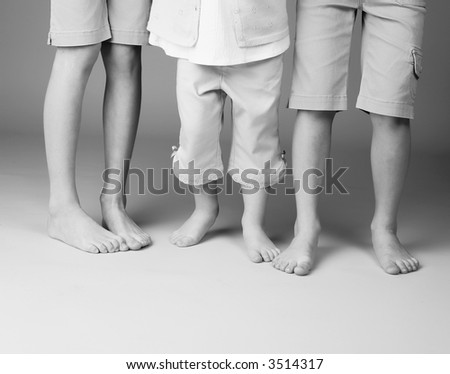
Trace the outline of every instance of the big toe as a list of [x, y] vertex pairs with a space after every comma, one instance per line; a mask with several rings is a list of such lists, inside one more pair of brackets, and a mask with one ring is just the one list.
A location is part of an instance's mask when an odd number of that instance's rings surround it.
[[197, 243], [195, 239], [191, 237], [187, 236], [185, 236], [178, 239], [175, 244], [176, 245], [179, 247], [187, 247], [195, 245]]
[[308, 275], [310, 272], [311, 268], [310, 264], [306, 263], [299, 263], [294, 269], [294, 273], [297, 275], [301, 276]]
[[124, 240], [126, 240], [126, 243], [129, 249], [134, 250], [139, 250], [141, 247], [142, 249], [142, 244], [136, 239], [133, 237], [128, 237]]
[[259, 263], [263, 262], [263, 258], [259, 252], [254, 250], [250, 250], [248, 253], [250, 260], [255, 263]]
[[144, 246], [148, 246], [152, 244], [152, 240], [150, 236], [151, 235], [146, 234], [143, 234], [142, 236], [142, 240], [144, 244]]

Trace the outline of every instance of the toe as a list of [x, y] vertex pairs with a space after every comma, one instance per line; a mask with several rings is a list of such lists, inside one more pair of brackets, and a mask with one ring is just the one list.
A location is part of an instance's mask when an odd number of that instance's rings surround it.
[[397, 266], [399, 267], [400, 271], [402, 274], [406, 274], [408, 271], [403, 261], [404, 260], [400, 260], [396, 262]]
[[130, 237], [126, 239], [126, 242], [128, 246], [131, 250], [139, 250], [141, 247], [142, 246], [140, 242], [131, 237]]
[[115, 252], [113, 240], [109, 240], [111, 241], [106, 241], [103, 243], [106, 248], [108, 253], [112, 253]]
[[129, 249], [129, 248], [125, 240], [121, 238], [119, 242], [119, 250], [122, 251], [128, 251]]
[[294, 273], [297, 275], [301, 276], [308, 275], [310, 272], [310, 267], [308, 264], [304, 263], [299, 263], [294, 269]]
[[138, 241], [141, 243], [142, 247], [145, 247], [149, 245], [150, 243], [149, 237], [148, 237], [144, 234], [140, 234], [138, 237]]
[[276, 256], [275, 255], [271, 248], [269, 248], [267, 250], [267, 254], [268, 254], [270, 261], [268, 262], [272, 262]]
[[169, 242], [172, 244], [176, 245], [176, 242], [180, 239], [180, 235], [178, 231], [176, 231], [172, 233], [169, 238]]
[[288, 263], [287, 267], [285, 268], [285, 272], [291, 274], [293, 273], [296, 266], [296, 262], [294, 260], [290, 260]]
[[249, 251], [248, 255], [249, 255], [250, 260], [255, 263], [261, 263], [263, 260], [259, 252], [255, 251]]
[[196, 244], [194, 238], [193, 238], [186, 236], [185, 237], [179, 238], [176, 242], [175, 244], [179, 247], [187, 247], [192, 246]]
[[278, 268], [282, 271], [286, 271], [285, 270], [288, 265], [288, 261], [283, 259], [283, 260], [280, 261], [280, 268]]
[[94, 254], [98, 254], [100, 252], [98, 248], [96, 247], [98, 246], [93, 245], [89, 245], [86, 250], [88, 252]]
[[391, 275], [396, 275], [400, 273], [401, 271], [399, 267], [394, 263], [388, 263], [384, 268], [385, 272]]
[[107, 247], [102, 243], [100, 243], [96, 246], [99, 248], [100, 253], [108, 253]]
[[417, 270], [417, 266], [415, 262], [414, 262], [412, 258], [410, 259], [408, 259], [408, 261], [410, 264], [412, 268], [412, 271], [416, 271]]
[[265, 250], [261, 250], [261, 255], [265, 262], [270, 262], [272, 259], [268, 250], [264, 249]]
[[408, 271], [408, 272], [412, 272], [413, 270], [413, 268], [410, 262], [406, 259], [402, 261], [404, 262], [404, 263]]
[[419, 266], [420, 268], [420, 264], [419, 262], [416, 258], [412, 257], [411, 259], [416, 266], [418, 270]]
[[272, 248], [271, 251], [273, 256], [272, 261], [280, 254], [280, 252], [278, 248]]

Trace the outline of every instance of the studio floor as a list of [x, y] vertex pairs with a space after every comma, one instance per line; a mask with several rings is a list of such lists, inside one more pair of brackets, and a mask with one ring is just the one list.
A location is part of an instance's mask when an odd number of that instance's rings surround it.
[[[300, 278], [274, 270], [270, 264], [253, 264], [246, 257], [239, 227], [242, 208], [239, 195], [221, 197], [222, 208], [219, 219], [212, 231], [199, 246], [180, 250], [168, 243], [168, 236], [189, 214], [191, 199], [172, 193], [164, 196], [138, 195], [132, 186], [128, 212], [153, 237], [154, 245], [141, 251], [106, 255], [89, 255], [46, 237], [46, 217], [48, 186], [42, 136], [10, 134], [0, 139], [0, 175], [2, 198], [0, 202], [0, 353], [450, 353], [450, 190], [449, 155], [415, 151], [400, 215], [400, 235], [404, 243], [423, 265], [418, 272], [400, 276], [387, 276], [378, 265], [370, 247], [369, 227], [373, 202], [367, 149], [340, 147], [334, 154], [337, 166], [351, 166], [344, 180], [351, 194], [327, 196], [322, 201], [323, 232], [315, 268], [309, 276]], [[78, 160], [79, 190], [83, 206], [95, 219], [100, 220], [98, 201], [103, 156], [100, 136], [82, 139]], [[270, 198], [267, 214], [268, 232], [280, 249], [286, 248], [293, 234], [292, 228], [295, 217], [293, 196], [278, 195]], [[169, 166], [171, 140], [141, 137], [138, 141], [133, 165], [141, 168]]]

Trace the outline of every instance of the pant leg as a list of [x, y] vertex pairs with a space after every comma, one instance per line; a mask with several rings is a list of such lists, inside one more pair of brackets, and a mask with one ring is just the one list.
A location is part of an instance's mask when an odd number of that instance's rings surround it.
[[294, 109], [332, 111], [347, 110], [347, 95], [348, 73], [352, 36], [359, 0], [297, 0], [297, 20], [293, 79], [289, 107]]
[[413, 119], [414, 115], [414, 105], [417, 83], [422, 71], [422, 41], [426, 9], [424, 0], [372, 0], [364, 3], [363, 10], [362, 67], [362, 79], [360, 92], [357, 103], [357, 107], [365, 111], [388, 116]]
[[223, 110], [225, 97], [220, 88], [221, 75], [218, 68], [194, 64], [180, 58], [178, 62], [177, 75], [177, 99], [181, 125], [178, 149], [174, 152], [174, 172], [183, 183], [199, 186], [211, 181], [216, 180], [223, 176], [223, 167], [220, 144], [220, 134], [223, 122]]
[[[239, 183], [252, 187], [263, 188], [277, 183], [283, 176], [285, 169], [285, 164], [280, 145], [278, 127], [279, 102], [281, 93], [281, 80], [283, 69], [282, 55], [267, 60], [246, 64], [238, 65], [226, 68], [222, 87], [232, 101], [233, 137], [229, 167], [229, 171], [233, 179]], [[266, 164], [272, 169], [271, 173], [265, 174]]]

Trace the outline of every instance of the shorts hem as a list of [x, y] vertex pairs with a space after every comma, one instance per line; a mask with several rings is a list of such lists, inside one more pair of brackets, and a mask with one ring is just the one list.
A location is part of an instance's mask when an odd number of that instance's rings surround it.
[[348, 109], [348, 103], [347, 96], [308, 96], [292, 94], [290, 97], [288, 104], [288, 108], [292, 109], [303, 110], [330, 111], [342, 111]]
[[119, 30], [111, 29], [112, 38], [108, 42], [115, 44], [129, 45], [140, 46], [149, 45], [149, 32], [145, 31], [131, 31]]
[[414, 119], [414, 106], [411, 104], [404, 103], [388, 102], [370, 98], [359, 95], [356, 105], [357, 108], [366, 112], [387, 116], [411, 119]]
[[107, 40], [111, 38], [111, 32], [109, 26], [104, 26], [102, 28], [90, 31], [85, 31], [81, 32], [77, 31], [62, 32], [52, 31], [49, 32], [47, 44], [58, 47], [70, 47], [92, 45], [100, 43]]

